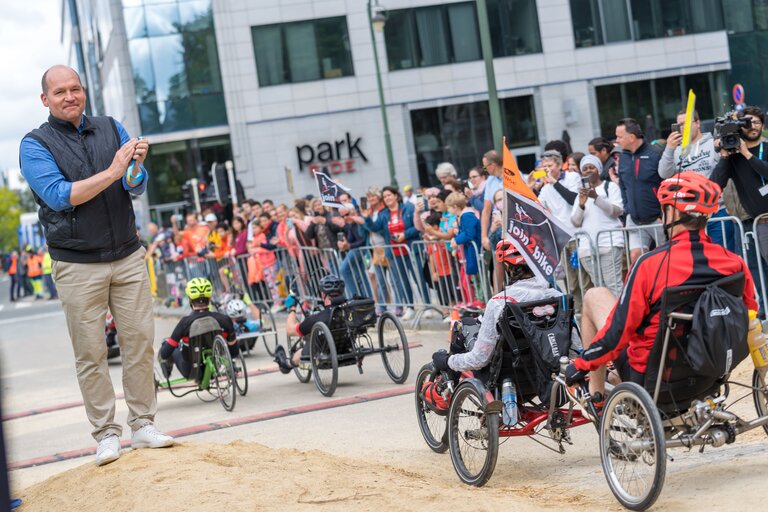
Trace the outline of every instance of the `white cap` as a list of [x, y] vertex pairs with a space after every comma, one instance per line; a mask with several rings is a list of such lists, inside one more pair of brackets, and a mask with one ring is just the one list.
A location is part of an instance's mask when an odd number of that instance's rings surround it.
[[209, 222], [217, 222], [218, 220], [216, 215], [212, 213], [209, 213], [205, 215], [204, 220], [206, 223]]

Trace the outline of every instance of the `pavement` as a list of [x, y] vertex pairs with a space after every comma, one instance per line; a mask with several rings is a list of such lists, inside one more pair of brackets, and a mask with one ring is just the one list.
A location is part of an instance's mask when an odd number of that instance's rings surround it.
[[[158, 427], [185, 442], [224, 443], [236, 440], [254, 441], [275, 448], [313, 449], [358, 459], [380, 462], [402, 470], [458, 483], [448, 455], [437, 455], [427, 448], [418, 429], [413, 398], [414, 380], [419, 368], [431, 359], [432, 351], [448, 346], [446, 324], [429, 321], [419, 331], [407, 330], [411, 350], [410, 374], [406, 384], [396, 385], [387, 377], [380, 356], [365, 358], [362, 376], [352, 366], [339, 369], [339, 386], [333, 398], [322, 397], [312, 382], [300, 384], [293, 374], [281, 375], [261, 343], [246, 360], [250, 376], [248, 395], [238, 398], [235, 409], [227, 413], [218, 402], [204, 403], [193, 394], [179, 399], [162, 390], [158, 395]], [[60, 302], [37, 301], [21, 307], [7, 303], [7, 283], [0, 280], [0, 353], [3, 414], [12, 492], [18, 491], [69, 469], [92, 462], [95, 448], [74, 372], [74, 363]], [[548, 497], [556, 496], [583, 510], [619, 509], [608, 489], [600, 465], [596, 431], [586, 426], [572, 430], [573, 442], [565, 454], [554, 453], [536, 442], [539, 438], [513, 438], [502, 443], [495, 472], [485, 489], [467, 489], [467, 496], [483, 510], [483, 493], [500, 490], [509, 493], [511, 507], [516, 497], [540, 500], [543, 509], [552, 504]], [[679, 450], [668, 464], [665, 488], [656, 510], [700, 510], [706, 507], [701, 498], [723, 510], [757, 510], [763, 508], [763, 477], [768, 469], [765, 435], [757, 430], [742, 441], [702, 453]], [[178, 322], [178, 311], [159, 311], [155, 321], [155, 348]], [[121, 365], [109, 364], [115, 391], [121, 396]], [[123, 400], [118, 398], [116, 419], [123, 424], [128, 413]], [[130, 436], [126, 426], [122, 438], [127, 447]]]

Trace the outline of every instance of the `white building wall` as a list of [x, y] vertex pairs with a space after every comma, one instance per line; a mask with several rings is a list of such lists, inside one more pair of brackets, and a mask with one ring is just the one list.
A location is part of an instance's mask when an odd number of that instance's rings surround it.
[[[363, 137], [361, 148], [370, 161], [357, 163], [357, 173], [340, 177], [358, 196], [368, 185], [389, 183], [371, 42], [365, 0], [256, 0], [214, 0], [214, 18], [234, 157], [239, 176], [249, 196], [288, 199], [284, 167], [292, 168], [297, 196], [315, 191], [311, 179], [299, 172], [295, 146], [339, 139], [347, 132], [354, 137]], [[585, 150], [587, 142], [599, 133], [594, 102], [594, 85], [730, 68], [727, 38], [725, 31], [575, 49], [569, 0], [537, 0], [537, 5], [543, 54], [495, 59], [496, 82], [500, 97], [534, 93], [540, 143], [561, 137], [562, 131], [567, 128], [573, 148]], [[346, 15], [355, 76], [312, 82], [259, 88], [250, 26]], [[383, 34], [376, 34], [398, 182], [402, 185], [416, 182], [416, 161], [412, 146], [408, 111], [412, 106], [477, 101], [488, 99], [483, 61], [388, 72]], [[437, 4], [437, 0], [386, 0], [387, 10]], [[571, 113], [566, 124], [566, 110]]]

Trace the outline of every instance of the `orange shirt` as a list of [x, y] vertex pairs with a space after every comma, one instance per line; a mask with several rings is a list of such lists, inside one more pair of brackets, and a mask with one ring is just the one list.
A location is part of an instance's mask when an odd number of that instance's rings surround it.
[[196, 256], [202, 249], [206, 247], [209, 230], [207, 226], [201, 224], [193, 228], [189, 228], [182, 231], [182, 239], [183, 257]]
[[264, 279], [263, 272], [263, 268], [260, 259], [256, 256], [253, 255], [249, 256], [247, 261], [248, 279], [248, 284], [251, 285], [255, 283], [262, 282]]
[[10, 275], [15, 275], [17, 272], [17, 265], [18, 257], [16, 256], [11, 256], [11, 263], [7, 273]]
[[428, 244], [427, 251], [431, 256], [431, 260], [438, 276], [443, 277], [451, 275], [451, 265], [448, 252], [444, 244], [441, 243]]
[[28, 270], [26, 275], [31, 278], [34, 277], [38, 277], [42, 275], [42, 271], [41, 266], [42, 261], [41, 257], [35, 254], [28, 257], [27, 262], [27, 266]]

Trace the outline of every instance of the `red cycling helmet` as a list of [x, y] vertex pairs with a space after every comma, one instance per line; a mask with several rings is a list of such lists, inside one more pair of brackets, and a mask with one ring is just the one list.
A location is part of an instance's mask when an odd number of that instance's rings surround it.
[[498, 262], [513, 265], [520, 265], [525, 264], [525, 260], [519, 253], [515, 246], [510, 241], [502, 240], [496, 245], [496, 258]]
[[422, 392], [426, 401], [427, 401], [439, 411], [447, 411], [449, 407], [449, 404], [437, 390], [436, 387], [440, 380], [440, 376], [434, 381], [424, 382], [422, 388]]
[[721, 194], [721, 189], [719, 185], [700, 174], [692, 171], [685, 171], [663, 181], [660, 186], [657, 195], [660, 205], [671, 205], [681, 212], [697, 216], [708, 216], [718, 211]]

